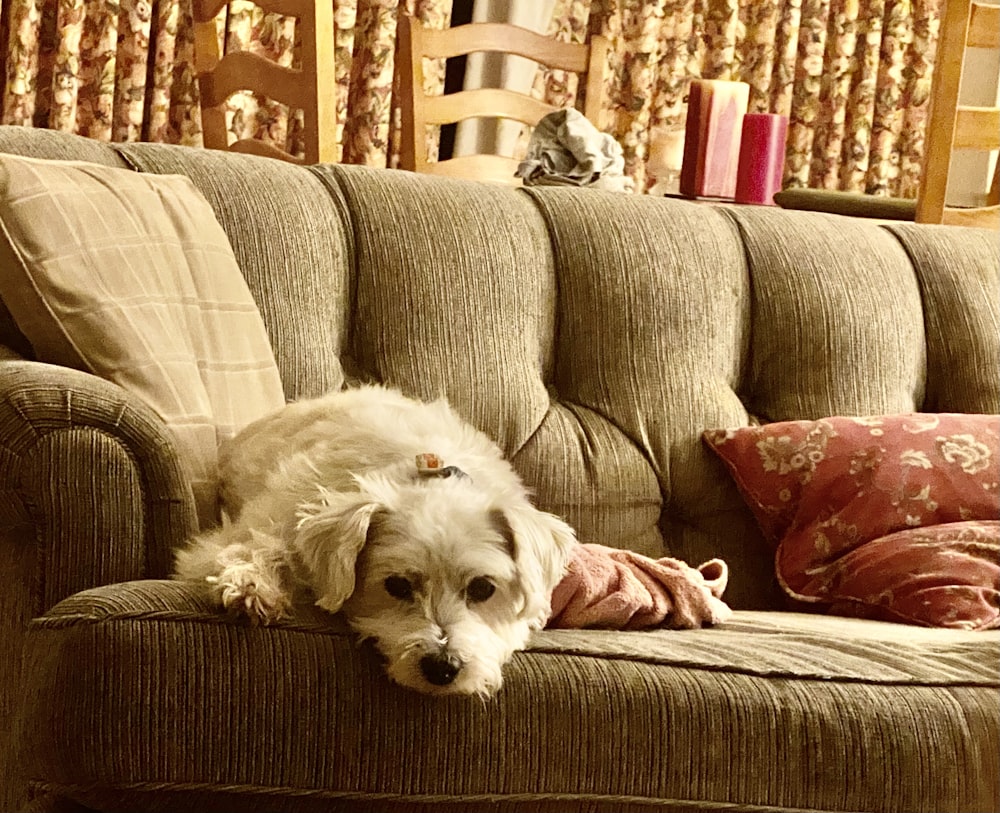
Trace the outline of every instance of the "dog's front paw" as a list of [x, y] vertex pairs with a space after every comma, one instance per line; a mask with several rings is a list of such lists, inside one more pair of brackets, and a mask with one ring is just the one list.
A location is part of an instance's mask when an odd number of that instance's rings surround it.
[[245, 562], [229, 565], [222, 570], [218, 576], [208, 577], [207, 581], [212, 585], [220, 603], [231, 613], [244, 614], [253, 622], [268, 624], [285, 616], [289, 608], [289, 602], [280, 586], [270, 583], [255, 564]]

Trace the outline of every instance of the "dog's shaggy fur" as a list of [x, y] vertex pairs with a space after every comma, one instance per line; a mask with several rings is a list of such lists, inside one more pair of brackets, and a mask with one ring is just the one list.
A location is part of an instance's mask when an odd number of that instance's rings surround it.
[[[534, 508], [519, 478], [488, 437], [461, 420], [444, 401], [425, 404], [383, 387], [368, 386], [292, 404], [244, 429], [221, 453], [222, 499], [229, 519], [220, 529], [201, 535], [176, 554], [176, 577], [206, 585], [221, 605], [266, 623], [287, 613], [295, 601], [309, 598], [328, 612], [343, 611], [354, 630], [372, 641], [386, 660], [388, 675], [401, 685], [432, 694], [493, 694], [501, 685], [503, 665], [548, 618], [550, 593], [563, 575], [576, 536], [559, 518]], [[448, 468], [444, 475], [418, 471], [417, 456], [435, 454]]]

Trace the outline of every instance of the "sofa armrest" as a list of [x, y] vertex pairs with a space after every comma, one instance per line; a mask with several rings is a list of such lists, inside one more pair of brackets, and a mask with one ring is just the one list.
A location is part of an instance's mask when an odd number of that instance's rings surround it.
[[[194, 503], [168, 428], [150, 408], [119, 386], [86, 373], [31, 361], [0, 359], [0, 569], [4, 582], [0, 595], [0, 646], [6, 654], [0, 661], [0, 728], [9, 732], [17, 710], [18, 685], [32, 676], [20, 674], [24, 636], [28, 621], [67, 596], [82, 589], [133, 579], [166, 577], [171, 567], [172, 550], [196, 530]], [[17, 744], [0, 735], [0, 810], [22, 810], [28, 789], [13, 771], [13, 752]]]
[[30, 361], [0, 361], [0, 544], [5, 550], [4, 559], [16, 554], [36, 559], [31, 577], [36, 614], [80, 589], [137, 578], [162, 578], [169, 574], [173, 549], [197, 529], [193, 500], [168, 428], [148, 406], [116, 385], [83, 372]]

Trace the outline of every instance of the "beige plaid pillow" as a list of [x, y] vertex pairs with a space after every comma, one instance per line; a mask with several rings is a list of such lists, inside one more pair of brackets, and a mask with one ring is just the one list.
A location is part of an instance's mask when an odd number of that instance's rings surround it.
[[206, 200], [186, 177], [147, 174], [79, 162], [49, 161], [0, 154], [0, 296], [40, 360], [84, 370], [118, 383], [151, 405], [175, 433], [189, 476], [203, 527], [216, 521], [216, 473], [218, 444], [250, 422], [280, 407], [284, 401], [276, 364], [260, 314], [240, 272], [227, 237]]

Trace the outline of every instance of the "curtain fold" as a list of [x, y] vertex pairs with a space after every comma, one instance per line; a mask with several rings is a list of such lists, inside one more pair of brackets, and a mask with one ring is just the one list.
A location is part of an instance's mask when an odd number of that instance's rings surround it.
[[[453, 0], [358, 0], [353, 55], [346, 90], [347, 96], [343, 137], [343, 161], [374, 166], [395, 166], [398, 162], [399, 105], [394, 99], [397, 85], [395, 78], [395, 33], [397, 16], [402, 13], [413, 15], [430, 27], [443, 28], [449, 25]], [[442, 59], [425, 64], [425, 88], [428, 93], [440, 93], [444, 83], [445, 65]], [[437, 132], [430, 136], [430, 154], [437, 154]]]
[[3, 0], [0, 30], [7, 36], [1, 116], [2, 123], [62, 130], [105, 141], [153, 140], [200, 145], [200, 116], [197, 105], [198, 96], [193, 73], [193, 45], [190, 9], [185, 0], [119, 0], [96, 2], [89, 0]]
[[[576, 42], [598, 32], [612, 40], [603, 127], [623, 145], [627, 170], [641, 190], [651, 184], [645, 169], [651, 131], [684, 122], [687, 88], [693, 78], [740, 80], [751, 85], [750, 110], [790, 116], [784, 186], [839, 189], [915, 197], [923, 154], [923, 137], [941, 0], [556, 0], [549, 33]], [[0, 0], [0, 35], [7, 43], [0, 122], [76, 132], [105, 142], [142, 140], [197, 145], [202, 141], [189, 0]], [[345, 162], [393, 167], [398, 141], [398, 105], [394, 102], [395, 34], [398, 13], [413, 13], [435, 28], [448, 25], [453, 0], [329, 0], [334, 4], [338, 142]], [[289, 66], [297, 63], [295, 21], [262, 11], [248, 0], [232, 0], [218, 18], [220, 37], [227, 50], [250, 50]], [[233, 137], [258, 137], [301, 152], [302, 115], [272, 101], [238, 93], [230, 102], [229, 126]], [[557, 71], [539, 71], [532, 92], [558, 106], [573, 104], [576, 78]], [[444, 64], [427, 65], [428, 89], [441, 88]]]

